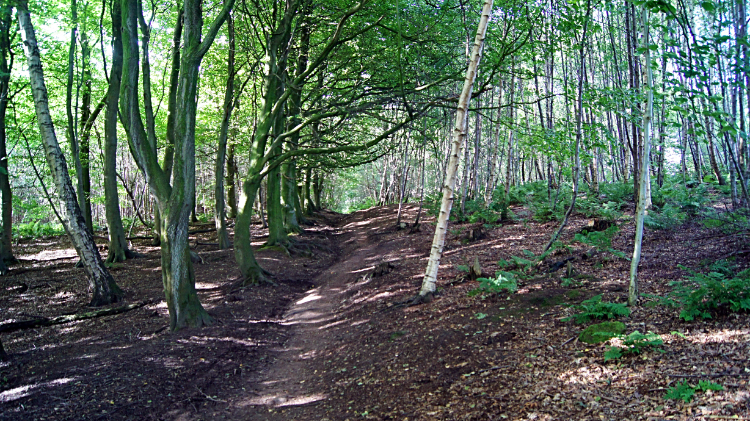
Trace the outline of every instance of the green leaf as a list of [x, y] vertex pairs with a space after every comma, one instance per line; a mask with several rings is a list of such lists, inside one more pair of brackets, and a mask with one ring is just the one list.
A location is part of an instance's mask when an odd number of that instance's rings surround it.
[[708, 0], [705, 0], [700, 3], [700, 4], [703, 9], [708, 12], [711, 13], [715, 11], [715, 5], [713, 2]]
[[605, 362], [610, 360], [622, 358], [622, 349], [618, 347], [614, 346], [609, 346], [604, 355], [605, 361]]

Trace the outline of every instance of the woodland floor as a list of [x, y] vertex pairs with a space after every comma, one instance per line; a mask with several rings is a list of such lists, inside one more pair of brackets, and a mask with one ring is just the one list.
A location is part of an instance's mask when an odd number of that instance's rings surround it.
[[[572, 249], [548, 258], [550, 264], [570, 257], [580, 286], [562, 287], [563, 270], [531, 277], [520, 284], [517, 294], [469, 295], [478, 283], [461, 280], [457, 266], [477, 259], [490, 277], [498, 269], [497, 262], [528, 250], [538, 254], [557, 223], [524, 222], [526, 210], [514, 207], [517, 219], [488, 230], [486, 238], [471, 243], [461, 239], [473, 224], [452, 224], [439, 276], [440, 293], [431, 303], [415, 306], [399, 305], [415, 295], [421, 282], [433, 232], [429, 218], [418, 234], [396, 229], [396, 207], [390, 206], [343, 215], [323, 212], [312, 218], [316, 223], [295, 239], [300, 249], [310, 249], [308, 257], [289, 257], [277, 250], [258, 251], [260, 264], [275, 274], [278, 286], [240, 288], [232, 251], [218, 251], [210, 231], [191, 240], [205, 263], [194, 266], [201, 301], [217, 322], [211, 327], [170, 333], [161, 284], [158, 249], [141, 240], [133, 248], [146, 256], [114, 266], [112, 274], [127, 293], [128, 304], [151, 299], [152, 304], [123, 314], [4, 334], [0, 338], [12, 360], [0, 365], [0, 420], [358, 420], [577, 420], [750, 419], [750, 314], [720, 315], [710, 321], [681, 322], [675, 308], [641, 306], [624, 320], [630, 331], [654, 331], [664, 339], [663, 353], [653, 351], [604, 363], [604, 345], [590, 345], [576, 341], [582, 326], [560, 320], [574, 311], [568, 306], [601, 293], [611, 302], [626, 301], [629, 262], [603, 252], [584, 260], [588, 248], [571, 240], [590, 220], [574, 214], [562, 238]], [[64, 238], [46, 238], [19, 242], [14, 251], [21, 260], [0, 283], [0, 323], [89, 311], [87, 286], [82, 269], [75, 268], [75, 253]], [[719, 259], [734, 255], [739, 268], [749, 267], [747, 235], [728, 236], [692, 220], [678, 228], [646, 232], [641, 270], [641, 293], [665, 294], [669, 282], [686, 276], [678, 263], [698, 270]], [[691, 403], [663, 399], [666, 388], [684, 379], [693, 385], [703, 378], [724, 385], [725, 391], [698, 393]], [[613, 248], [632, 251], [632, 217], [622, 219]], [[372, 277], [371, 270], [381, 262], [391, 262], [390, 273]], [[416, 206], [407, 206], [405, 221], [414, 220]], [[264, 232], [256, 225], [253, 239], [262, 244]]]

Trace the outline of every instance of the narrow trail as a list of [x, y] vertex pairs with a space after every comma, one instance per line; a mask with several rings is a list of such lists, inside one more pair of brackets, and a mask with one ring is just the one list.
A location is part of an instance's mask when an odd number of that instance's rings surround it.
[[343, 301], [352, 296], [357, 288], [357, 283], [393, 250], [388, 244], [377, 241], [377, 234], [395, 226], [395, 214], [388, 212], [374, 216], [365, 210], [353, 214], [339, 217], [334, 220], [334, 243], [340, 253], [336, 262], [315, 278], [313, 282], [316, 286], [290, 305], [279, 323], [292, 327], [288, 340], [281, 349], [276, 350], [275, 361], [259, 376], [258, 383], [250, 386], [254, 389], [248, 396], [236, 402], [230, 402], [229, 419], [260, 420], [323, 419], [322, 409], [317, 409], [316, 404], [325, 401], [327, 388], [319, 374], [323, 353], [335, 348], [340, 339], [330, 328], [348, 322], [339, 312]]

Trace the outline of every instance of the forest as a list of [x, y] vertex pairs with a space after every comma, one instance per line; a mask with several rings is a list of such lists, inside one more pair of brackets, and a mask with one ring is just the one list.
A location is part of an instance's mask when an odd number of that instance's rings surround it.
[[0, 420], [206, 419], [281, 420], [374, 420], [750, 419], [750, 182], [750, 43], [746, 0], [101, 0], [0, 1]]

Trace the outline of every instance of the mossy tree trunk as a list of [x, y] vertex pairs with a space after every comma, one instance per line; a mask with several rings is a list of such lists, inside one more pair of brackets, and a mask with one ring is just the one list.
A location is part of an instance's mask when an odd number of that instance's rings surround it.
[[138, 0], [122, 0], [123, 17], [124, 61], [121, 109], [132, 153], [147, 181], [158, 206], [160, 218], [161, 259], [163, 284], [170, 317], [170, 329], [175, 330], [185, 327], [198, 327], [212, 323], [211, 319], [200, 303], [195, 288], [195, 281], [188, 243], [188, 226], [195, 190], [195, 136], [197, 85], [200, 64], [233, 6], [234, 0], [228, 0], [210, 26], [205, 38], [201, 40], [203, 24], [201, 0], [184, 0], [183, 42], [177, 95], [175, 101], [174, 131], [172, 135], [174, 146], [171, 186], [168, 171], [160, 166], [155, 150], [149, 142], [141, 119], [138, 101], [138, 67], [139, 61], [137, 29]]

